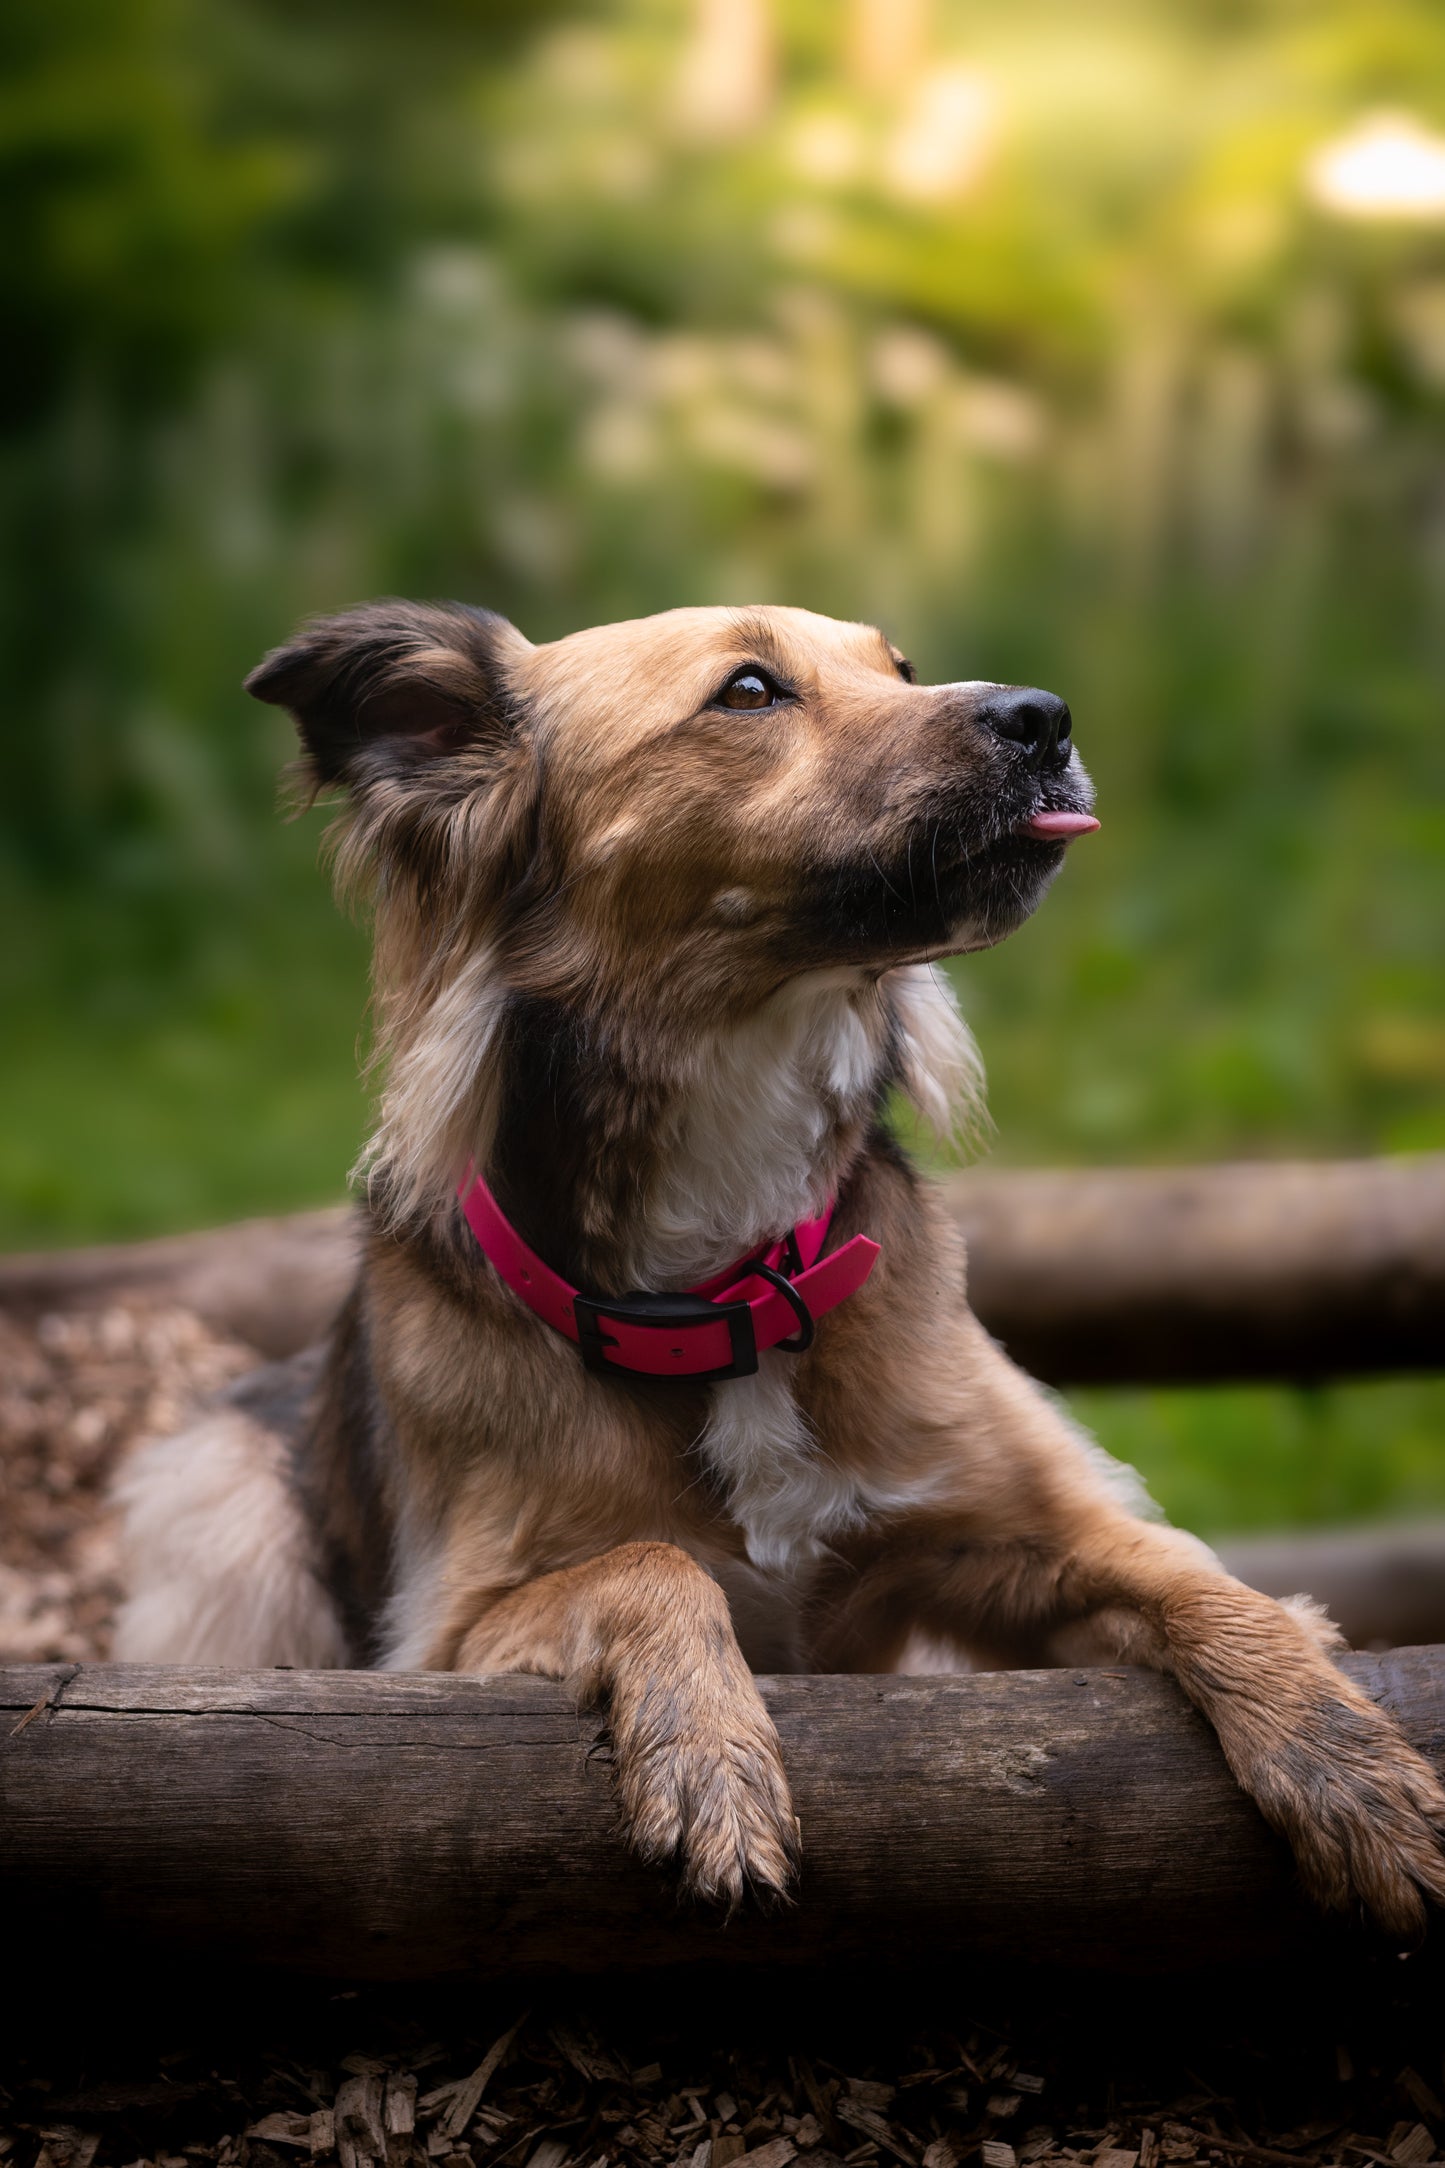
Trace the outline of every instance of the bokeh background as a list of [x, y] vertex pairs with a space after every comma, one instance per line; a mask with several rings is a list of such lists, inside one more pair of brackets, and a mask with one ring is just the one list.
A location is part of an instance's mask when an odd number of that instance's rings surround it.
[[[276, 819], [286, 725], [239, 693], [244, 671], [302, 615], [384, 592], [461, 596], [507, 611], [532, 638], [684, 602], [784, 600], [881, 621], [929, 676], [1042, 681], [1070, 698], [1105, 820], [1029, 929], [957, 974], [989, 1067], [998, 1158], [1028, 1164], [1403, 1151], [1445, 1144], [1445, 14], [1429, 0], [526, 0], [9, 0], [0, 32], [1, 291], [0, 512], [5, 526], [0, 1247], [141, 1235], [336, 1197], [365, 1123], [354, 1063], [364, 1004], [364, 936], [336, 913], [316, 863], [321, 818]], [[1445, 1507], [1445, 1383], [1418, 1379], [1331, 1388], [1076, 1395], [1079, 1410], [1179, 1517], [1204, 1531]]]

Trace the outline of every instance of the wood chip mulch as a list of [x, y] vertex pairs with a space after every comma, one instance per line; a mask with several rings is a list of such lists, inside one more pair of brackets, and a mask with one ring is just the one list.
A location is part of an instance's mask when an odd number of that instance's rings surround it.
[[45, 1314], [33, 1323], [0, 1312], [0, 1662], [104, 1661], [119, 1593], [115, 1530], [106, 1506], [106, 1488], [123, 1455], [140, 1437], [174, 1427], [198, 1400], [258, 1364], [255, 1350], [217, 1334], [185, 1310], [137, 1301], [96, 1310]]
[[63, 2042], [0, 2079], [0, 2157], [8, 2168], [196, 2168], [331, 2168], [790, 2168], [1047, 2168], [1055, 2162], [1098, 2168], [1326, 2168], [1423, 2168], [1445, 2157], [1445, 2086], [1437, 2046], [1412, 2039], [1415, 2062], [1391, 2063], [1389, 2038], [1364, 2048], [1324, 2036], [1272, 2053], [1255, 2040], [1223, 2050], [1188, 2030], [1170, 2051], [1081, 2043], [1078, 2020], [1029, 2018], [1005, 2032], [979, 2025], [902, 2040], [858, 2012], [837, 2032], [774, 2016], [762, 2033], [739, 2018], [680, 2033], [651, 2007], [644, 2018], [589, 2012], [515, 2014], [496, 2032], [426, 2034], [436, 1997], [392, 1994], [379, 2017], [358, 1994], [328, 1998], [324, 2019], [295, 2019], [283, 2046], [218, 2050], [215, 2043], [128, 2059], [117, 2076], [100, 2060], [78, 2065]]

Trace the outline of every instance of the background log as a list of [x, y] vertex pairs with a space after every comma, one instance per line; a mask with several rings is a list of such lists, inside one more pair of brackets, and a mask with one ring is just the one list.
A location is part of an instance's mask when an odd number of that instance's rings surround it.
[[[948, 1179], [947, 1194], [969, 1240], [973, 1303], [986, 1325], [1033, 1374], [1054, 1383], [1177, 1383], [1272, 1377], [1293, 1380], [1445, 1366], [1445, 1157], [1444, 1153], [1394, 1160], [1045, 1172], [977, 1170]], [[132, 1290], [181, 1303], [270, 1356], [290, 1355], [324, 1330], [351, 1277], [355, 1243], [348, 1211], [342, 1207], [145, 1243], [0, 1259], [0, 1306], [29, 1316], [48, 1308], [99, 1304]]]
[[212, 1327], [248, 1343], [268, 1358], [280, 1359], [300, 1351], [327, 1329], [354, 1275], [356, 1248], [353, 1213], [344, 1205], [285, 1216], [253, 1219], [220, 1228], [140, 1242], [0, 1257], [0, 1308], [28, 1319], [52, 1310], [96, 1308], [132, 1294], [191, 1309]]
[[[642, 1867], [620, 1849], [597, 1720], [576, 1714], [561, 1689], [531, 1678], [171, 1671], [69, 1666], [0, 1671], [0, 1899], [13, 1951], [30, 1931], [70, 1950], [148, 1940], [205, 1949], [208, 1964], [257, 1963], [358, 1978], [487, 1977], [708, 1963], [917, 1962], [954, 1953], [1147, 1971], [1297, 1952], [1322, 1932], [1294, 1892], [1290, 1860], [1230, 1777], [1213, 1736], [1169, 1681], [1127, 1669], [942, 1678], [778, 1678], [761, 1682], [782, 1737], [804, 1835], [806, 1870], [798, 1906], [780, 1918], [690, 1916], [665, 1875]], [[1393, 1708], [1416, 1744], [1445, 1768], [1445, 1650], [1350, 1658], [1346, 1667]]]
[[1445, 1366], [1445, 1153], [1391, 1160], [1039, 1172], [975, 1171], [955, 1181], [950, 1192], [970, 1243], [972, 1300], [980, 1316], [1028, 1371], [1058, 1383], [1175, 1383], [1257, 1378], [1308, 1379]]
[[1305, 1592], [1322, 1604], [1352, 1647], [1368, 1649], [1445, 1642], [1445, 1524], [1437, 1519], [1418, 1523], [1234, 1537], [1214, 1545], [1227, 1568], [1249, 1586], [1278, 1598]]

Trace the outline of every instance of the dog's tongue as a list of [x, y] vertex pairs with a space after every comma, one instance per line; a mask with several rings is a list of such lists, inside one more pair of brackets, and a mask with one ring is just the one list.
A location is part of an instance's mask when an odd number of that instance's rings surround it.
[[1041, 839], [1056, 841], [1067, 841], [1094, 831], [1100, 827], [1099, 820], [1088, 814], [1058, 810], [1041, 810], [1020, 826], [1019, 833]]

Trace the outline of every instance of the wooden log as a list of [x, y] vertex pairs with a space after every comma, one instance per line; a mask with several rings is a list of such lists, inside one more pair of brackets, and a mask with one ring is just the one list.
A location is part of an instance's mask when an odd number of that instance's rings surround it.
[[[799, 1903], [780, 1917], [744, 1912], [728, 1922], [680, 1907], [672, 1881], [622, 1850], [597, 1718], [577, 1714], [560, 1688], [532, 1678], [31, 1666], [0, 1672], [0, 1901], [12, 1951], [32, 1932], [71, 1952], [148, 1943], [203, 1951], [211, 1968], [253, 1963], [359, 1979], [485, 1978], [706, 1964], [920, 1963], [961, 1954], [1139, 1972], [1312, 1951], [1323, 1930], [1295, 1892], [1291, 1861], [1230, 1776], [1213, 1736], [1169, 1680], [1125, 1669], [939, 1677], [786, 1677], [761, 1682], [784, 1744], [806, 1849]], [[1445, 1649], [1347, 1659], [1347, 1668], [1395, 1711], [1413, 1742], [1445, 1768]]]
[[1417, 1524], [1277, 1533], [1222, 1540], [1214, 1545], [1227, 1568], [1247, 1585], [1279, 1599], [1304, 1591], [1322, 1604], [1352, 1647], [1367, 1649], [1445, 1642], [1445, 1523], [1431, 1519]]
[[[1445, 1368], [1445, 1152], [1395, 1160], [1053, 1172], [976, 1170], [948, 1179], [946, 1192], [969, 1241], [971, 1298], [983, 1322], [1033, 1374], [1054, 1383], [1182, 1383], [1270, 1377], [1297, 1381], [1398, 1370]], [[343, 1207], [150, 1242], [0, 1260], [0, 1307], [28, 1316], [55, 1307], [94, 1306], [132, 1290], [183, 1304], [272, 1357], [290, 1355], [326, 1329], [354, 1269], [354, 1225]]]
[[1445, 1368], [1445, 1153], [1391, 1160], [1039, 1172], [975, 1171], [957, 1180], [950, 1192], [969, 1241], [971, 1296], [980, 1316], [1026, 1370], [1059, 1383], [1175, 1383], [1270, 1378], [1298, 1381], [1391, 1371]]
[[272, 1360], [298, 1353], [326, 1331], [355, 1274], [357, 1251], [354, 1217], [349, 1206], [337, 1206], [284, 1216], [253, 1219], [220, 1228], [138, 1242], [0, 1257], [0, 1309], [29, 1320], [52, 1310], [95, 1309], [131, 1295], [189, 1308], [217, 1330], [236, 1336]]

